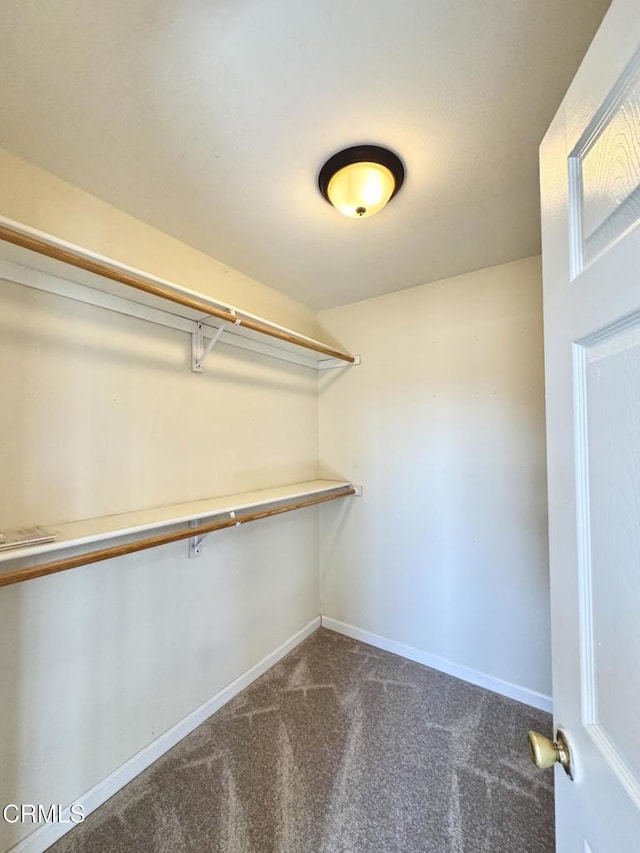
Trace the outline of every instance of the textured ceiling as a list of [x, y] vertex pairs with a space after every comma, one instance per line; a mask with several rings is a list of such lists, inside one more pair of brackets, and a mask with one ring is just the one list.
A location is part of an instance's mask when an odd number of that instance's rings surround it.
[[[537, 253], [540, 247], [536, 149], [607, 7], [609, 0], [315, 0], [59, 0], [3, 0], [0, 39], [0, 145], [166, 232], [273, 287], [317, 308], [345, 303]], [[400, 193], [382, 213], [367, 220], [349, 220], [332, 209], [316, 190], [316, 174], [325, 159], [340, 148], [365, 141], [392, 146], [405, 161], [408, 176]]]

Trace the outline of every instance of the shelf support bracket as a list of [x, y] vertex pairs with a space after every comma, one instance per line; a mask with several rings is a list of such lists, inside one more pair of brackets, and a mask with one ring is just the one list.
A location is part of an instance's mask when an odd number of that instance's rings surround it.
[[[188, 541], [188, 557], [192, 559], [200, 556], [202, 544], [205, 538], [205, 535], [192, 536]], [[197, 527], [201, 522], [196, 519], [189, 522], [189, 527]]]
[[[190, 559], [200, 556], [202, 545], [208, 534], [196, 535], [189, 538], [188, 543], [188, 555]], [[201, 521], [196, 519], [189, 522], [189, 527], [196, 527], [200, 525]], [[234, 510], [229, 512], [229, 518], [232, 520], [236, 519], [236, 514]], [[234, 526], [237, 527], [242, 523], [240, 520], [236, 520]]]
[[202, 373], [204, 362], [208, 354], [212, 351], [219, 339], [224, 329], [222, 325], [216, 329], [208, 344], [205, 347], [203, 324], [198, 321], [196, 331], [192, 333], [192, 346], [191, 350], [192, 358], [192, 371]]
[[[192, 371], [202, 373], [204, 363], [206, 358], [218, 342], [222, 333], [225, 329], [224, 321], [214, 332], [208, 344], [205, 346], [204, 326], [202, 322], [197, 322], [196, 331], [192, 333], [192, 346], [191, 350], [192, 358]], [[229, 309], [229, 313], [235, 318], [232, 325], [240, 325], [242, 321], [236, 315], [235, 309]]]

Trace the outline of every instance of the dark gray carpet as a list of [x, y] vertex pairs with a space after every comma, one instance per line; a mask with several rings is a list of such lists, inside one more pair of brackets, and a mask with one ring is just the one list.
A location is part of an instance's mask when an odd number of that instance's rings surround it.
[[554, 853], [552, 772], [536, 771], [528, 756], [525, 734], [530, 727], [551, 734], [551, 716], [433, 670], [328, 631], [322, 628], [50, 849], [60, 853], [374, 853]]

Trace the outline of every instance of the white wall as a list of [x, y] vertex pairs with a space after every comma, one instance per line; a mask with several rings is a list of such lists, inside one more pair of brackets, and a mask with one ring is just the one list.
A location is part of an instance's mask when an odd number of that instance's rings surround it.
[[[0, 590], [0, 803], [70, 803], [319, 615], [317, 508], [211, 535], [199, 559], [188, 560], [185, 542]], [[190, 371], [189, 339], [185, 334], [0, 281], [0, 527], [83, 518], [315, 478], [317, 470], [317, 376], [307, 369], [221, 346], [212, 354], [202, 376]], [[310, 311], [17, 159], [0, 154], [0, 213], [30, 224], [310, 333], [317, 329]], [[0, 850], [5, 850], [33, 828], [0, 822]]]
[[328, 507], [321, 520], [323, 615], [496, 679], [546, 695], [551, 693], [550, 664], [541, 292], [540, 258], [531, 258], [319, 313], [321, 324], [350, 351], [362, 354], [362, 365], [337, 381], [331, 376], [320, 376], [320, 474], [340, 474], [364, 484], [364, 497], [344, 507]]

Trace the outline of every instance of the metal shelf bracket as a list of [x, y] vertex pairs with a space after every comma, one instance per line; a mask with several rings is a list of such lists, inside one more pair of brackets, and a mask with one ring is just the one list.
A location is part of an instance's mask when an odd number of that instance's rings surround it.
[[[218, 342], [225, 328], [224, 322], [216, 329], [208, 343], [205, 346], [204, 326], [202, 322], [197, 322], [196, 331], [192, 333], [191, 351], [192, 371], [202, 373], [205, 360]], [[242, 321], [236, 317], [234, 325], [239, 325]], [[235, 312], [232, 308], [230, 313], [235, 314]]]
[[[188, 543], [188, 557], [192, 559], [200, 556], [202, 544], [205, 538], [204, 534], [189, 538]], [[201, 523], [200, 520], [194, 519], [189, 522], [189, 527], [196, 527]]]
[[[188, 557], [191, 559], [198, 557], [201, 553], [201, 547], [208, 534], [192, 536], [188, 541]], [[189, 527], [196, 527], [202, 524], [202, 520], [195, 519], [189, 522]], [[233, 510], [229, 512], [229, 519], [236, 519], [236, 512]], [[241, 521], [237, 520], [234, 527], [237, 527], [241, 525]]]

